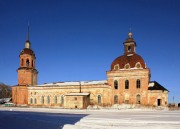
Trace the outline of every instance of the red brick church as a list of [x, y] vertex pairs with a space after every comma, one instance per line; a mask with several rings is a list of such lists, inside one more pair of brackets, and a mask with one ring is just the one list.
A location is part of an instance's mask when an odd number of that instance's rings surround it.
[[136, 43], [133, 37], [131, 31], [123, 44], [124, 48], [124, 54], [118, 57], [114, 60], [110, 66], [110, 70], [106, 72], [107, 80], [93, 81], [77, 81], [49, 83], [43, 84], [38, 85], [38, 72], [36, 68], [36, 57], [34, 52], [31, 48], [31, 44], [29, 38], [25, 43], [25, 48], [21, 51], [19, 56], [20, 60], [20, 65], [17, 70], [18, 76], [18, 84], [12, 88], [12, 94], [13, 102], [18, 105], [25, 105], [39, 107], [52, 107], [75, 108], [86, 108], [90, 105], [97, 105], [105, 107], [107, 106], [111, 106], [115, 104], [129, 104], [149, 106], [168, 106], [168, 90], [155, 81], [150, 80], [151, 75], [150, 70], [146, 65], [142, 57], [136, 53]]

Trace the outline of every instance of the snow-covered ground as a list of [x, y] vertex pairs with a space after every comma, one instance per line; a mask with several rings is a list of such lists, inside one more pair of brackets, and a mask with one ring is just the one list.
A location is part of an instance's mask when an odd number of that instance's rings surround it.
[[91, 114], [82, 118], [82, 119], [73, 125], [65, 125], [63, 129], [180, 129], [180, 111], [132, 111], [128, 110], [130, 111], [111, 112], [103, 112], [95, 114]]
[[[65, 109], [60, 109], [38, 108], [20, 108], [10, 107], [4, 108], [6, 107], [0, 107], [0, 128], [5, 127], [1, 129], [20, 129], [24, 127], [27, 129], [36, 129], [40, 128], [45, 129], [62, 129], [60, 128], [67, 129], [180, 129], [180, 110], [176, 111], [161, 110], [143, 109], [124, 109], [120, 110], [114, 109], [89, 110], [79, 110], [71, 109], [73, 110]], [[9, 128], [5, 126], [3, 120], [13, 126], [13, 127]], [[18, 127], [18, 122], [23, 125], [19, 126]]]

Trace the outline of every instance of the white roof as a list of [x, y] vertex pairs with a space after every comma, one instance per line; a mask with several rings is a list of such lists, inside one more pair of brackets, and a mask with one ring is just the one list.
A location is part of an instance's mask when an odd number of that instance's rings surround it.
[[149, 87], [153, 87], [154, 86], [154, 82], [150, 82], [149, 85]]
[[68, 93], [70, 94], [66, 94], [66, 96], [86, 96], [90, 94], [88, 93]]
[[103, 84], [107, 83], [107, 80], [102, 80], [100, 81], [81, 81], [67, 82], [63, 82], [49, 83], [42, 84], [40, 85], [35, 85], [38, 86], [73, 86], [88, 85], [92, 85]]

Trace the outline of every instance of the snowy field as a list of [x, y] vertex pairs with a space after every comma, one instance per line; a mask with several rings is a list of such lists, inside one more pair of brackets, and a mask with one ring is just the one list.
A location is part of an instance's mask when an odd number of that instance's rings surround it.
[[119, 129], [180, 129], [180, 111], [157, 110], [143, 109], [125, 109], [121, 110], [113, 109], [109, 110], [105, 109], [97, 110], [79, 110], [71, 109], [73, 110], [63, 109], [59, 109], [37, 108], [28, 108], [4, 107], [0, 107], [0, 129], [63, 129]]

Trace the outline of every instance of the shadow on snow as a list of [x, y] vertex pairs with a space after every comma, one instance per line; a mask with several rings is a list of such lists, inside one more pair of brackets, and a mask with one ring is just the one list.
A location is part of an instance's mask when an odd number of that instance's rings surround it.
[[75, 114], [57, 113], [52, 113], [36, 112], [32, 112], [8, 111], [0, 111], [0, 129], [62, 129], [65, 124], [74, 124], [82, 118], [86, 116], [88, 116], [84, 114]]

